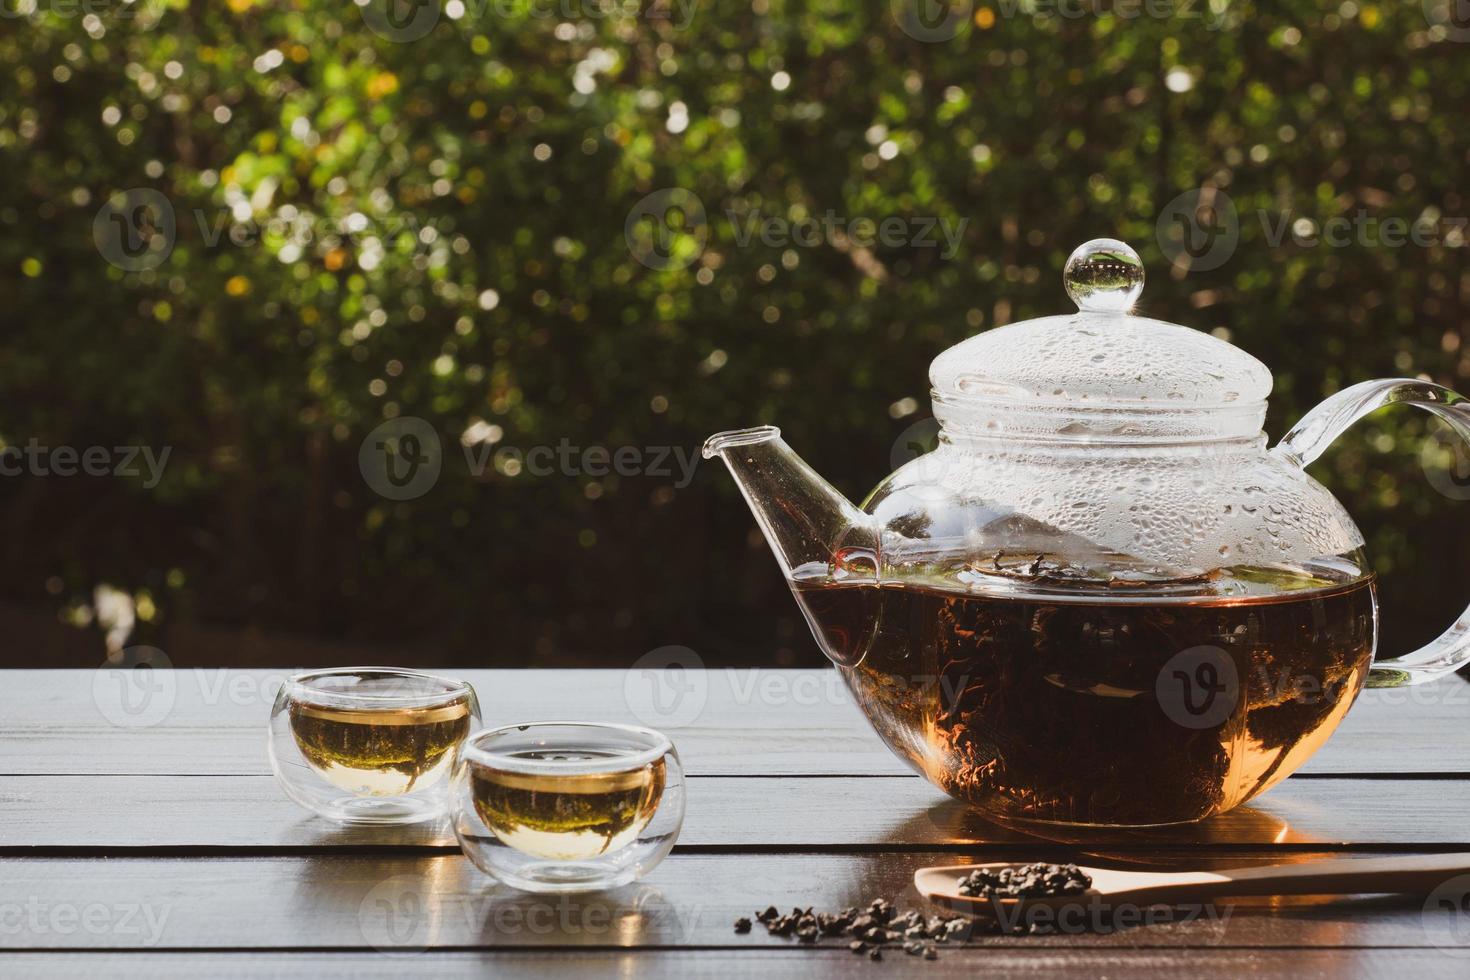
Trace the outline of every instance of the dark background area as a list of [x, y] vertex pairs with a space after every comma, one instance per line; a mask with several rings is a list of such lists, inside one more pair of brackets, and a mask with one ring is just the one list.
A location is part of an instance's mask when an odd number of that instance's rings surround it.
[[[766, 422], [855, 501], [891, 470], [928, 412], [927, 362], [949, 345], [1002, 323], [1069, 310], [1059, 270], [1076, 244], [1103, 235], [1129, 240], [1149, 266], [1140, 312], [1223, 335], [1276, 371], [1267, 430], [1273, 441], [1324, 395], [1373, 376], [1419, 376], [1464, 389], [1470, 281], [1465, 236], [1470, 34], [1426, 6], [1290, 3], [1070, 15], [977, 5], [958, 23], [906, 21], [901, 4], [747, 2], [693, 7], [449, 4], [420, 38], [347, 4], [168, 1], [62, 13], [52, 5], [5, 21], [0, 40], [0, 445], [169, 450], [157, 485], [140, 476], [0, 476], [0, 664], [90, 667], [124, 645], [156, 645], [178, 666], [379, 662], [475, 666], [623, 665], [662, 645], [683, 644], [711, 663], [815, 664], [821, 659], [735, 487], [718, 465], [635, 475], [535, 474], [514, 462], [538, 445], [673, 450], [691, 459], [711, 431]], [[1465, 605], [1469, 507], [1434, 490], [1425, 473], [1470, 463], [1426, 442], [1439, 426], [1404, 409], [1363, 422], [1312, 470], [1355, 514], [1381, 577], [1383, 655], [1432, 638]], [[439, 479], [412, 500], [387, 500], [365, 479], [358, 452], [379, 424], [401, 416], [424, 419], [444, 447]], [[914, 240], [868, 247], [838, 235], [799, 245], [745, 237], [752, 215], [789, 221], [831, 213], [841, 219], [967, 222], [955, 253]], [[1228, 196], [1239, 233], [1221, 264], [1182, 257], [1157, 230], [1172, 201], [1199, 189]], [[659, 253], [629, 216], [647, 195], [678, 188], [703, 204], [704, 225], [676, 209]], [[1419, 242], [1392, 243], [1390, 218], [1420, 229]], [[491, 463], [476, 475], [460, 449], [466, 442]], [[1313, 237], [1338, 221], [1338, 244]], [[176, 220], [161, 228], [160, 196]]]

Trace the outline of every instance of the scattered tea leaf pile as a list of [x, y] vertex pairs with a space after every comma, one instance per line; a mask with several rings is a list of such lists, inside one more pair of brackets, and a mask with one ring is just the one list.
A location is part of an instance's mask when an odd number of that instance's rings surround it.
[[1074, 864], [1062, 865], [1043, 863], [1035, 863], [1027, 865], [1007, 867], [999, 869], [977, 869], [961, 880], [958, 891], [963, 896], [986, 898], [1028, 898], [1061, 896], [1085, 893], [1091, 886], [1093, 880]]
[[[851, 937], [847, 947], [855, 954], [866, 954], [873, 960], [882, 960], [882, 950], [900, 947], [907, 954], [932, 960], [937, 958], [936, 944], [964, 940], [978, 931], [997, 933], [1005, 930], [997, 919], [924, 914], [913, 910], [900, 912], [886, 899], [876, 898], [862, 911], [853, 906], [834, 913], [797, 908], [783, 915], [772, 905], [754, 916], [773, 936], [794, 937], [802, 944], [817, 944], [823, 937]], [[1093, 881], [1074, 864], [1035, 863], [994, 869], [978, 869], [959, 881], [961, 895], [992, 898], [1031, 898], [1083, 894]], [[754, 926], [750, 917], [739, 917], [734, 924], [736, 933], [749, 933]], [[1036, 931], [1032, 925], [1012, 927], [1012, 934], [1025, 934]]]
[[[886, 899], [873, 899], [864, 911], [852, 907], [833, 913], [796, 908], [782, 915], [773, 905], [754, 916], [773, 936], [793, 936], [803, 944], [816, 944], [822, 937], [851, 937], [847, 947], [855, 954], [865, 953], [875, 960], [882, 959], [882, 949], [901, 947], [905, 953], [931, 959], [937, 958], [935, 944], [963, 938], [971, 932], [971, 921], [959, 916], [925, 916], [916, 911], [899, 912]], [[735, 931], [742, 933], [750, 932], [752, 925], [750, 918], [742, 917], [735, 921]]]

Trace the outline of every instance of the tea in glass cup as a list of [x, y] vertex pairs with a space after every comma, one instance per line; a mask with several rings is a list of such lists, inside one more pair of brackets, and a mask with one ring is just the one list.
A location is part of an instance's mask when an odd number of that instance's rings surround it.
[[456, 832], [466, 855], [481, 869], [510, 885], [531, 891], [578, 891], [613, 887], [640, 878], [660, 862], [672, 847], [682, 823], [684, 807], [683, 773], [678, 756], [667, 736], [649, 729], [600, 724], [549, 723], [508, 727], [480, 733], [468, 740], [456, 769], [453, 789]]
[[290, 679], [277, 697], [271, 720], [270, 749], [273, 769], [289, 797], [316, 813], [345, 823], [414, 823], [444, 815], [448, 802], [448, 778], [460, 745], [479, 720], [479, 707], [473, 689], [465, 682], [411, 670], [388, 668], [343, 668], [298, 675]]

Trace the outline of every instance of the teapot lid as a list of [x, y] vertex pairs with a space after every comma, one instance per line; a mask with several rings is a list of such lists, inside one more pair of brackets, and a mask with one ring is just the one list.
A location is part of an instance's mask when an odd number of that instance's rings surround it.
[[1074, 250], [1062, 273], [1066, 290], [1078, 307], [1077, 313], [1021, 321], [976, 335], [941, 353], [929, 368], [936, 416], [947, 431], [977, 436], [1120, 442], [1205, 441], [1248, 437], [1259, 433], [1273, 379], [1265, 365], [1241, 349], [1201, 331], [1130, 313], [1144, 286], [1144, 267], [1137, 253], [1123, 241], [1098, 238]]

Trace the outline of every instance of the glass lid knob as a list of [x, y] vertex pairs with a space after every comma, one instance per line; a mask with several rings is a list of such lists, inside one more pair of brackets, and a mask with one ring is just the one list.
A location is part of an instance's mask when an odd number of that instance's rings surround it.
[[1132, 308], [1142, 291], [1145, 276], [1143, 263], [1137, 253], [1126, 243], [1114, 239], [1102, 238], [1089, 241], [1078, 247], [1066, 261], [1063, 275], [1066, 291], [1081, 311], [1103, 313], [1126, 313]]

